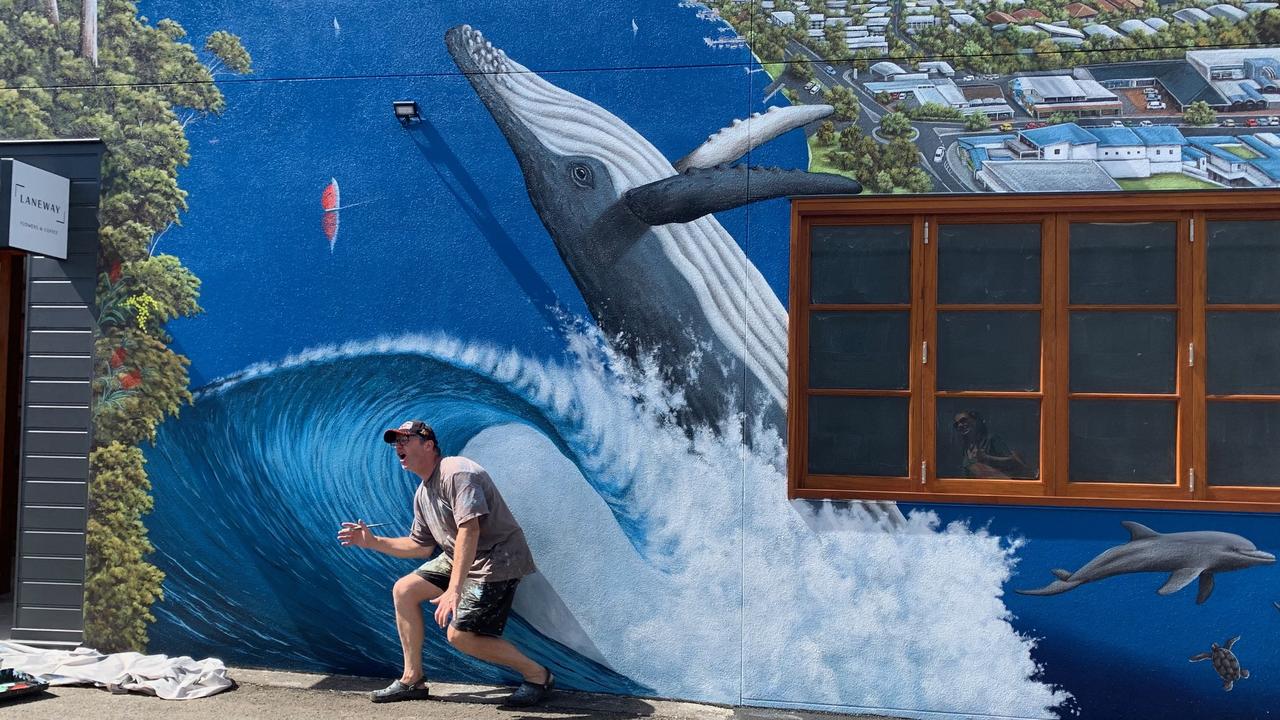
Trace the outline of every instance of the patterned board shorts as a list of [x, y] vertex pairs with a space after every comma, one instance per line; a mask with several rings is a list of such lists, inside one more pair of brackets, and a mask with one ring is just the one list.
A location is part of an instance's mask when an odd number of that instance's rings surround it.
[[[502, 636], [520, 578], [509, 580], [492, 582], [468, 582], [463, 591], [451, 624], [456, 630], [491, 636]], [[416, 574], [442, 590], [448, 588], [451, 581], [452, 565], [450, 558], [442, 553], [417, 569]]]

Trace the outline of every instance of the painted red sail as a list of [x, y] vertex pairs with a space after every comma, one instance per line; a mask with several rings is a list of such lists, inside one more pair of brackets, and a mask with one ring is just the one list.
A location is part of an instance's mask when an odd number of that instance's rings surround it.
[[331, 253], [335, 245], [339, 227], [340, 191], [338, 183], [334, 177], [322, 192], [321, 204], [323, 209], [322, 228], [329, 242]]

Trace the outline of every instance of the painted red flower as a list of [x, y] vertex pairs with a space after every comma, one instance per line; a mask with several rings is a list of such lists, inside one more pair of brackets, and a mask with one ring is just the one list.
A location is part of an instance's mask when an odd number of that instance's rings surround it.
[[122, 347], [114, 350], [110, 358], [109, 363], [111, 368], [119, 368], [124, 362], [127, 356], [126, 350]]
[[121, 387], [127, 390], [137, 388], [141, 383], [141, 376], [140, 371], [136, 370], [129, 373], [118, 375]]
[[116, 261], [110, 268], [108, 274], [109, 280], [113, 283], [118, 282], [122, 275], [122, 264], [120, 261]]

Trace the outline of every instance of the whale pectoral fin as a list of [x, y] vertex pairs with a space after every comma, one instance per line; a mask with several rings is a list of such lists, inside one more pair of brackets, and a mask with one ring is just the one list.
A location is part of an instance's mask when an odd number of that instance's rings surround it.
[[1139, 523], [1131, 521], [1122, 521], [1122, 526], [1126, 528], [1131, 534], [1131, 541], [1135, 541], [1141, 539], [1159, 537], [1159, 533]]
[[1054, 576], [1061, 580], [1065, 581], [1070, 579], [1072, 573], [1063, 569], [1054, 569], [1050, 571]]
[[734, 120], [732, 124], [710, 136], [706, 142], [675, 163], [674, 168], [681, 173], [692, 168], [706, 168], [738, 160], [753, 148], [760, 146], [793, 129], [798, 128], [832, 114], [835, 107], [826, 104], [773, 107], [763, 114], [758, 113], [745, 120]]
[[1156, 591], [1160, 595], [1168, 595], [1178, 591], [1185, 587], [1198, 577], [1211, 576], [1207, 573], [1203, 573], [1203, 568], [1194, 568], [1182, 568], [1172, 573], [1166, 582]]
[[722, 166], [708, 169], [696, 169], [628, 190], [622, 199], [635, 216], [651, 226], [692, 221], [705, 215], [731, 209], [757, 201], [788, 196], [858, 194], [863, 188], [857, 181], [839, 175], [767, 168], [748, 168], [744, 166]]
[[1205, 572], [1201, 574], [1198, 592], [1196, 602], [1198, 604], [1203, 604], [1209, 597], [1212, 593], [1214, 588], [1214, 575], [1210, 572]]

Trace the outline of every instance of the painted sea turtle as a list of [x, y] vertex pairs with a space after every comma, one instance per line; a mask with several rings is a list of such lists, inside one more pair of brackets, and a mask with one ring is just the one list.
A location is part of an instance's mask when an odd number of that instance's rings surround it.
[[1250, 676], [1249, 671], [1241, 668], [1239, 661], [1231, 649], [1241, 636], [1237, 635], [1227, 640], [1223, 646], [1213, 643], [1211, 647], [1211, 651], [1198, 654], [1189, 658], [1190, 663], [1211, 659], [1215, 670], [1223, 680], [1223, 690], [1228, 691], [1232, 690], [1235, 681]]

